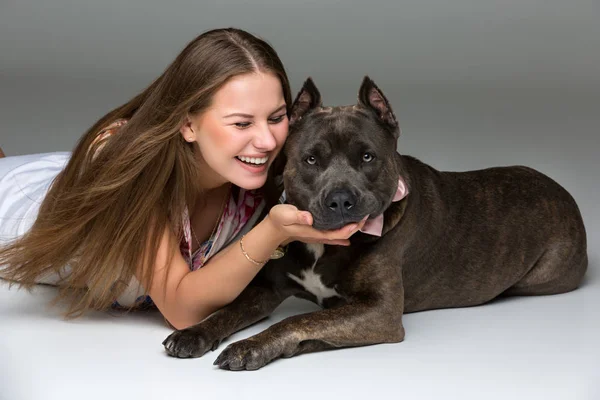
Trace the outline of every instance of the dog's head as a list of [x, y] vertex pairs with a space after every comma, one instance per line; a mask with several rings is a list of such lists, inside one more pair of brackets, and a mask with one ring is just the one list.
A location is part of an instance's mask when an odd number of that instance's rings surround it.
[[396, 162], [397, 141], [400, 133], [399, 125], [385, 96], [370, 78], [365, 77], [360, 88], [357, 105], [334, 107], [323, 107], [320, 94], [312, 79], [307, 79], [292, 105], [290, 116], [290, 131], [284, 150], [286, 161], [283, 177], [288, 202], [312, 214], [315, 229], [336, 229], [350, 223], [359, 221], [368, 215], [373, 218], [383, 213], [390, 204], [398, 189], [399, 172]]

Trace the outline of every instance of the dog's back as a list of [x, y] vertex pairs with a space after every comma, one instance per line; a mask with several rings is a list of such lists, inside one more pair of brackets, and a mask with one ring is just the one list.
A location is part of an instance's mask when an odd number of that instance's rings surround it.
[[403, 156], [401, 161], [411, 177], [412, 195], [399, 230], [417, 229], [420, 233], [413, 247], [406, 250], [403, 270], [407, 312], [425, 309], [481, 304], [501, 294], [548, 294], [564, 292], [575, 289], [579, 284], [587, 266], [586, 235], [580, 212], [572, 196], [555, 181], [539, 172], [524, 166], [498, 167], [466, 172], [440, 172], [411, 157]]

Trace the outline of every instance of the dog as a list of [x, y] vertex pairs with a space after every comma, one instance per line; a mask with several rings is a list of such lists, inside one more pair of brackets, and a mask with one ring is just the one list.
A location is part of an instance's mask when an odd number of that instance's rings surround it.
[[313, 301], [323, 308], [318, 311], [290, 317], [252, 337], [230, 344], [213, 363], [224, 370], [255, 370], [278, 358], [334, 348], [401, 342], [405, 336], [402, 314], [424, 310], [481, 305], [500, 296], [519, 295], [547, 295], [568, 292], [578, 287], [587, 268], [586, 233], [580, 212], [572, 196], [551, 178], [525, 166], [497, 167], [465, 172], [442, 172], [412, 157], [398, 154], [397, 144], [400, 133], [399, 123], [383, 93], [367, 75], [360, 86], [357, 105], [323, 108], [320, 93], [310, 77], [304, 84], [291, 107], [289, 136], [284, 148], [283, 183], [288, 203], [312, 213], [315, 229], [335, 229], [368, 217], [364, 230], [353, 235], [350, 246], [333, 246], [292, 242], [283, 258], [270, 261], [235, 301], [195, 326], [172, 333], [163, 343], [168, 354], [177, 357], [198, 357], [218, 347], [221, 341], [236, 332], [266, 317], [286, 298], [295, 296]]

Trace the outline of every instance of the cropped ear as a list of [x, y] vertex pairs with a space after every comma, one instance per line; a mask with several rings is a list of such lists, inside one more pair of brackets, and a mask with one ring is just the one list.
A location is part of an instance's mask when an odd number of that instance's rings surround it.
[[399, 135], [399, 127], [398, 122], [390, 106], [388, 101], [382, 92], [368, 76], [365, 76], [360, 88], [358, 97], [359, 103], [375, 112], [381, 121], [394, 130], [398, 130], [397, 135]]
[[322, 106], [321, 96], [316, 86], [310, 76], [304, 83], [302, 88], [298, 94], [291, 108], [289, 122], [290, 125], [301, 119], [307, 112], [315, 108]]

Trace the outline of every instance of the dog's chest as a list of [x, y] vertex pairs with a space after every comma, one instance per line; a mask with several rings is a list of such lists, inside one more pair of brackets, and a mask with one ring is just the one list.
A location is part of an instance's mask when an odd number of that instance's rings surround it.
[[319, 305], [323, 305], [325, 300], [333, 298], [342, 298], [336, 287], [336, 283], [338, 278], [337, 273], [337, 269], [335, 265], [327, 265], [327, 259], [323, 258], [325, 250], [325, 246], [321, 244], [306, 244], [305, 248], [313, 260], [309, 265], [298, 270], [287, 272], [288, 279], [299, 285], [307, 292], [313, 295], [316, 301]]

